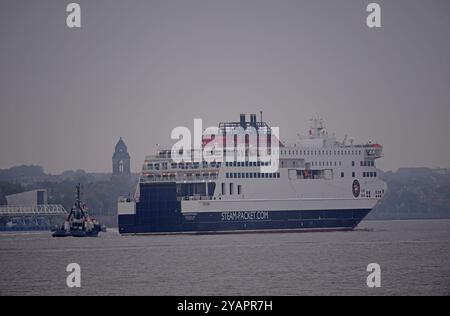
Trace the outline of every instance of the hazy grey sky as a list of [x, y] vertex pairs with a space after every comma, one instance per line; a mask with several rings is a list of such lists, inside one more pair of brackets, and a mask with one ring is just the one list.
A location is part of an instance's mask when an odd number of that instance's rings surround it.
[[401, 0], [377, 1], [382, 7], [382, 29], [370, 29], [365, 25], [367, 1], [357, 0], [198, 0], [118, 1], [112, 0], [78, 1], [82, 10], [82, 29], [67, 29], [65, 8], [70, 1], [49, 1], [1, 0], [0, 8], [0, 169], [19, 164], [39, 164], [54, 173], [67, 169], [83, 168], [89, 171], [110, 171], [112, 151], [119, 137], [123, 137], [128, 146], [134, 170], [138, 170], [146, 154], [153, 153], [157, 142], [171, 146], [170, 131], [177, 125], [193, 126], [193, 118], [203, 118], [208, 126], [226, 120], [237, 120], [240, 113], [258, 113], [261, 108], [268, 122], [280, 128], [282, 139], [295, 140], [297, 133], [306, 133], [311, 116], [322, 116], [326, 121], [329, 129], [342, 138], [347, 134], [358, 142], [377, 141], [385, 145], [385, 156], [377, 165], [385, 170], [409, 166], [450, 167], [450, 42], [450, 0]]

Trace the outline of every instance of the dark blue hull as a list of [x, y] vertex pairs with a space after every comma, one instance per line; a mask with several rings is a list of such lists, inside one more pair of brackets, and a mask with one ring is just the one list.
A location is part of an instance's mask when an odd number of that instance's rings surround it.
[[304, 231], [349, 230], [354, 229], [370, 211], [370, 209], [350, 210], [331, 210], [309, 211], [305, 210], [293, 211], [266, 211], [262, 210], [257, 212], [250, 211], [240, 212], [214, 212], [181, 214], [181, 202], [177, 200], [177, 190], [175, 184], [164, 184], [140, 185], [140, 202], [136, 204], [136, 215], [119, 215], [119, 233], [124, 234], [176, 233], [195, 232], [201, 233], [230, 232], [285, 231], [304, 230]]
[[[323, 210], [321, 211], [282, 211], [260, 212], [268, 215], [266, 219], [245, 219], [246, 215], [235, 216], [231, 219], [227, 219], [228, 212], [197, 213], [197, 215], [181, 216], [179, 223], [171, 225], [154, 223], [141, 223], [136, 215], [119, 215], [119, 231], [123, 234], [168, 233], [179, 232], [204, 232], [208, 233], [221, 232], [252, 232], [262, 230], [290, 231], [297, 230], [313, 231], [314, 230], [324, 231], [329, 230], [353, 230], [360, 222], [371, 210]], [[250, 214], [256, 212], [234, 212], [232, 213]]]

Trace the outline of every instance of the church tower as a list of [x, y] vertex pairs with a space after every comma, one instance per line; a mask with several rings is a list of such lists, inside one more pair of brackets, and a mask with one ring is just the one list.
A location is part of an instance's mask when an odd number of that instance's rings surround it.
[[127, 178], [131, 175], [130, 168], [130, 156], [127, 150], [127, 147], [121, 137], [115, 147], [115, 151], [112, 158], [113, 178]]

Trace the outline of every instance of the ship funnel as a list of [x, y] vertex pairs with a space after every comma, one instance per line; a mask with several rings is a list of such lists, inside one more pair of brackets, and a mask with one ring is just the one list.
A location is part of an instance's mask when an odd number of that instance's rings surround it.
[[244, 128], [245, 128], [246, 122], [246, 115], [244, 114], [240, 114], [240, 125]]
[[256, 114], [251, 114], [250, 119], [251, 125], [255, 127], [257, 124], [257, 118]]

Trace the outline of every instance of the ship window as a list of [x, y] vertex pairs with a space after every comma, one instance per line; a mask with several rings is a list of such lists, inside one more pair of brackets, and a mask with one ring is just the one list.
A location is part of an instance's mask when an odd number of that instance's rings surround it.
[[341, 178], [344, 178], [344, 172], [341, 172]]
[[352, 177], [355, 178], [355, 172], [352, 172]]
[[234, 184], [232, 183], [230, 183], [229, 187], [230, 191], [229, 189], [230, 195], [232, 195], [234, 194]]
[[352, 165], [354, 168], [355, 165], [355, 161], [352, 161]]
[[253, 178], [253, 173], [250, 173], [249, 176], [251, 178]]
[[222, 183], [221, 186], [222, 195], [223, 195], [227, 194], [225, 192], [225, 183]]
[[377, 177], [377, 173], [375, 171], [374, 173], [374, 177]]
[[241, 195], [242, 193], [242, 186], [240, 185], [238, 185], [238, 195]]

